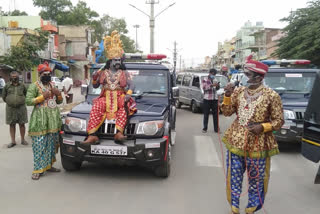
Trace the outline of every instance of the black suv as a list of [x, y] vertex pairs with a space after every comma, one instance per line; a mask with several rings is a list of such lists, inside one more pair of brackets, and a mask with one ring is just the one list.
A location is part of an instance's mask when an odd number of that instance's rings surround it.
[[[82, 86], [82, 90], [86, 95], [86, 100], [77, 106], [73, 107], [71, 111], [63, 116], [63, 131], [60, 142], [62, 166], [67, 171], [79, 170], [83, 161], [101, 162], [109, 164], [130, 165], [139, 165], [150, 169], [154, 171], [155, 175], [162, 177], [168, 177], [170, 173], [171, 148], [174, 144], [176, 135], [175, 128], [176, 111], [173, 93], [178, 93], [177, 88], [172, 88], [172, 75], [167, 67], [159, 63], [140, 63], [126, 62], [125, 65], [129, 73], [131, 73], [135, 86], [135, 90], [132, 95], [136, 101], [138, 111], [131, 117], [125, 130], [128, 139], [121, 145], [115, 143], [113, 139], [115, 132], [115, 121], [105, 121], [97, 132], [100, 140], [98, 145], [91, 145], [91, 149], [84, 149], [79, 147], [79, 143], [85, 140], [88, 121], [93, 99], [99, 96], [101, 88], [94, 89], [91, 84], [86, 87]], [[90, 69], [91, 75], [94, 70], [99, 69], [102, 65], [96, 65]]]
[[[307, 66], [308, 60], [276, 60], [280, 63], [274, 66], [270, 66], [269, 70], [264, 79], [264, 84], [274, 90], [280, 95], [283, 105], [285, 123], [279, 131], [273, 133], [279, 142], [292, 143], [300, 143], [303, 132], [304, 114], [306, 110], [315, 78], [317, 73], [320, 70], [312, 68], [308, 65]], [[261, 61], [266, 64], [269, 62], [274, 62], [271, 60]], [[301, 65], [297, 65], [300, 61]]]
[[[316, 162], [314, 163], [319, 163], [320, 159], [320, 101], [319, 97], [320, 93], [320, 71], [317, 75], [316, 80], [313, 87], [311, 97], [307, 109], [305, 113], [304, 124], [304, 131], [302, 141], [302, 149], [301, 151], [303, 156], [311, 161]], [[315, 182], [316, 184], [320, 184], [320, 165], [318, 171], [316, 175]]]

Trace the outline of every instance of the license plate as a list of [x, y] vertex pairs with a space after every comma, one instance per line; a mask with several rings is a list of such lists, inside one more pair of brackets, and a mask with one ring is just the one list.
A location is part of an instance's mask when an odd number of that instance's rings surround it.
[[303, 124], [297, 124], [297, 128], [303, 128]]
[[107, 146], [95, 145], [91, 145], [91, 154], [101, 155], [118, 156], [127, 156], [127, 147], [125, 146]]

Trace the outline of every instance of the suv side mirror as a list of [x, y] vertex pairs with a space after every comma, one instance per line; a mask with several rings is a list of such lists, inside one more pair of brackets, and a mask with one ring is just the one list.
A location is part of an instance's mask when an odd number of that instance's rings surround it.
[[173, 98], [175, 98], [173, 99], [179, 98], [179, 87], [172, 87]]
[[81, 95], [87, 96], [85, 95], [87, 95], [88, 85], [82, 84], [81, 87]]

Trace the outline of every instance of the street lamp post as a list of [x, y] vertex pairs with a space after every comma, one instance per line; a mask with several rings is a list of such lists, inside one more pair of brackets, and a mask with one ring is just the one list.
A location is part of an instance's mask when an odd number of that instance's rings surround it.
[[163, 13], [166, 10], [170, 7], [174, 5], [176, 3], [173, 3], [168, 6], [156, 15], [154, 15], [154, 4], [158, 4], [159, 2], [160, 1], [150, 0], [145, 3], [150, 4], [151, 9], [150, 10], [150, 15], [149, 15], [143, 11], [139, 9], [135, 6], [131, 4], [128, 4], [132, 7], [143, 13], [145, 15], [149, 17], [150, 29], [150, 53], [154, 53], [154, 33], [155, 21], [156, 17]]
[[138, 39], [137, 41], [138, 28], [141, 26], [137, 24], [137, 25], [132, 26], [135, 28], [136, 28], [136, 52], [138, 49]]

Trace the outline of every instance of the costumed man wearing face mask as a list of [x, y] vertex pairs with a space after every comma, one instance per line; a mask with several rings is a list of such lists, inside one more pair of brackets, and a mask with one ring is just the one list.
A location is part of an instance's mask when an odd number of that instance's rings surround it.
[[27, 109], [25, 103], [25, 98], [27, 90], [24, 84], [19, 82], [19, 73], [16, 71], [12, 71], [10, 74], [10, 84], [5, 85], [2, 96], [3, 99], [6, 104], [6, 124], [10, 125], [10, 129], [11, 143], [6, 147], [11, 148], [16, 146], [15, 134], [16, 132], [16, 124], [19, 124], [21, 140], [21, 145], [29, 145], [25, 140], [25, 125], [28, 121], [27, 113]]
[[59, 132], [62, 124], [59, 107], [56, 105], [62, 103], [63, 99], [61, 93], [51, 82], [51, 70], [47, 63], [38, 65], [38, 71], [40, 80], [30, 85], [27, 92], [26, 101], [27, 105], [34, 106], [29, 123], [29, 135], [32, 139], [32, 144], [34, 159], [34, 169], [32, 173], [32, 179], [37, 181], [45, 171], [54, 172], [60, 172], [60, 170], [52, 166], [56, 160], [55, 155], [57, 153], [58, 149]]
[[117, 143], [125, 140], [124, 131], [129, 116], [133, 114], [136, 110], [136, 105], [131, 96], [134, 89], [134, 85], [130, 77], [129, 73], [125, 70], [125, 66], [122, 62], [122, 58], [124, 53], [120, 36], [117, 31], [113, 31], [111, 36], [106, 36], [104, 40], [104, 46], [108, 60], [105, 66], [101, 69], [93, 73], [92, 78], [93, 87], [97, 88], [101, 86], [101, 94], [97, 99], [93, 101], [93, 105], [90, 113], [90, 117], [87, 130], [88, 134], [88, 138], [80, 144], [84, 145], [89, 145], [97, 142], [99, 139], [96, 133], [105, 120], [115, 120], [115, 126], [117, 130], [114, 139]]
[[220, 88], [219, 82], [215, 79], [215, 75], [217, 74], [217, 70], [213, 68], [211, 69], [210, 69], [208, 77], [203, 80], [202, 83], [202, 87], [204, 92], [203, 105], [203, 110], [204, 114], [203, 119], [203, 127], [202, 132], [205, 133], [207, 132], [209, 118], [210, 110], [212, 110], [214, 131], [217, 133], [218, 131], [218, 97], [217, 92]]
[[268, 71], [268, 66], [260, 62], [252, 60], [252, 56], [249, 56], [244, 67], [245, 74], [248, 78], [247, 85], [234, 89], [234, 85], [230, 83], [225, 87], [225, 95], [222, 106], [222, 111], [225, 116], [230, 116], [235, 113], [237, 116], [231, 126], [225, 133], [223, 140], [226, 146], [227, 150], [226, 162], [227, 166], [227, 198], [231, 206], [232, 214], [239, 213], [239, 202], [244, 174], [246, 171], [249, 178], [248, 195], [249, 200], [246, 209], [246, 213], [253, 213], [262, 208], [266, 196], [270, 174], [270, 157], [279, 153], [278, 146], [274, 136], [272, 132], [280, 129], [284, 122], [282, 103], [280, 97], [276, 92], [262, 84], [264, 76]]

